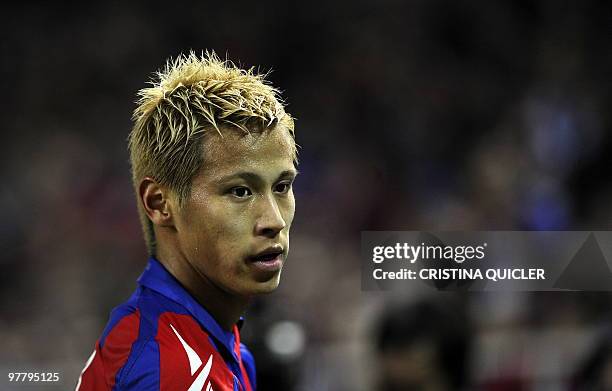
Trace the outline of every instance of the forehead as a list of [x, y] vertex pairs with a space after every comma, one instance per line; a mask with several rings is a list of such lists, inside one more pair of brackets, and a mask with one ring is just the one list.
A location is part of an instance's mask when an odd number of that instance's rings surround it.
[[209, 174], [222, 174], [228, 171], [270, 169], [281, 165], [283, 170], [293, 166], [294, 141], [288, 131], [282, 127], [274, 127], [259, 133], [246, 134], [241, 131], [231, 130], [222, 131], [222, 136], [215, 132], [210, 132], [204, 140], [203, 145], [203, 171]]

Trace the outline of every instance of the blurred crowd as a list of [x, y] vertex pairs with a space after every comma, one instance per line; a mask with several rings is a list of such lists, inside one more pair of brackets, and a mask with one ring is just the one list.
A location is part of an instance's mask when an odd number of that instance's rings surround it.
[[212, 49], [246, 67], [256, 66], [284, 93], [289, 111], [295, 116], [301, 173], [295, 185], [297, 210], [291, 237], [291, 252], [278, 292], [256, 300], [247, 314], [244, 335], [257, 360], [260, 390], [330, 391], [455, 390], [612, 390], [612, 303], [607, 292], [445, 292], [434, 295], [408, 289], [404, 292], [363, 292], [360, 285], [360, 232], [364, 230], [609, 230], [612, 225], [612, 175], [610, 3], [602, 1], [485, 1], [416, 0], [275, 2], [229, 2], [52, 4], [13, 4], [3, 9], [0, 70], [5, 91], [0, 108], [4, 138], [0, 219], [0, 373], [19, 370], [61, 372], [60, 389], [72, 388], [112, 308], [127, 298], [147, 260], [131, 188], [126, 141], [136, 93], [168, 57], [190, 50]]

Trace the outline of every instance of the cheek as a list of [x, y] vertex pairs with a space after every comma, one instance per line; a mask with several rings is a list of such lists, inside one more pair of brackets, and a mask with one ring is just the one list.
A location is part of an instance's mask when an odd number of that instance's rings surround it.
[[238, 249], [244, 244], [243, 242], [250, 237], [249, 234], [252, 230], [250, 216], [240, 209], [232, 207], [232, 205], [222, 204], [211, 213], [208, 224], [208, 230], [213, 236], [214, 243], [210, 243], [222, 251], [229, 251], [234, 249]]
[[225, 262], [225, 260], [235, 258], [241, 251], [241, 235], [239, 231], [240, 227], [236, 219], [232, 218], [231, 214], [223, 210], [215, 210], [214, 213], [201, 214], [197, 217], [195, 216], [191, 219], [194, 223], [192, 226], [191, 247], [193, 250], [192, 256], [205, 267], [208, 273], [212, 273], [213, 269], [218, 271], [214, 273], [230, 273], [233, 266], [231, 262]]
[[182, 223], [182, 230], [187, 232], [190, 243], [190, 247], [200, 254], [210, 254], [218, 250], [219, 245], [223, 245], [223, 239], [233, 231], [232, 219], [228, 214], [227, 208], [220, 204], [220, 203], [209, 202], [196, 204], [185, 214]]
[[286, 204], [285, 202], [283, 209], [283, 216], [285, 221], [287, 225], [289, 228], [293, 220], [295, 212], [295, 201], [293, 193], [290, 193], [286, 200]]
[[217, 219], [219, 226], [223, 227], [223, 231], [228, 235], [241, 235], [250, 230], [251, 217], [246, 209], [242, 207], [238, 207], [235, 205], [224, 205], [220, 214], [219, 214]]

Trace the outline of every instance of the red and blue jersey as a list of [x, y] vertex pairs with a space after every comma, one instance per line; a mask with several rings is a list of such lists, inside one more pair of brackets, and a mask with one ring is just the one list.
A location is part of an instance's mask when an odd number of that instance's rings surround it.
[[112, 311], [109, 321], [83, 371], [76, 387], [77, 391], [171, 390], [200, 391], [255, 391], [255, 368], [253, 356], [240, 341], [238, 325], [233, 326], [233, 331], [224, 330], [215, 320], [156, 259], [151, 258], [145, 270], [138, 280], [139, 286], [129, 300]]

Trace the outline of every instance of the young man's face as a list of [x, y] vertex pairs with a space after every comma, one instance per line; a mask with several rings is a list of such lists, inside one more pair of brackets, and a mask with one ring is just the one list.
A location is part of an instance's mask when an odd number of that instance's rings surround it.
[[297, 173], [293, 164], [292, 139], [286, 130], [278, 128], [259, 134], [244, 135], [236, 131], [225, 131], [222, 138], [217, 134], [212, 134], [204, 142], [204, 166], [192, 181], [191, 193], [178, 213], [175, 224], [179, 241], [180, 250], [200, 276], [217, 287], [232, 294], [246, 296], [273, 291], [278, 285], [283, 264], [289, 249], [289, 231], [294, 216], [295, 206], [292, 184]]

